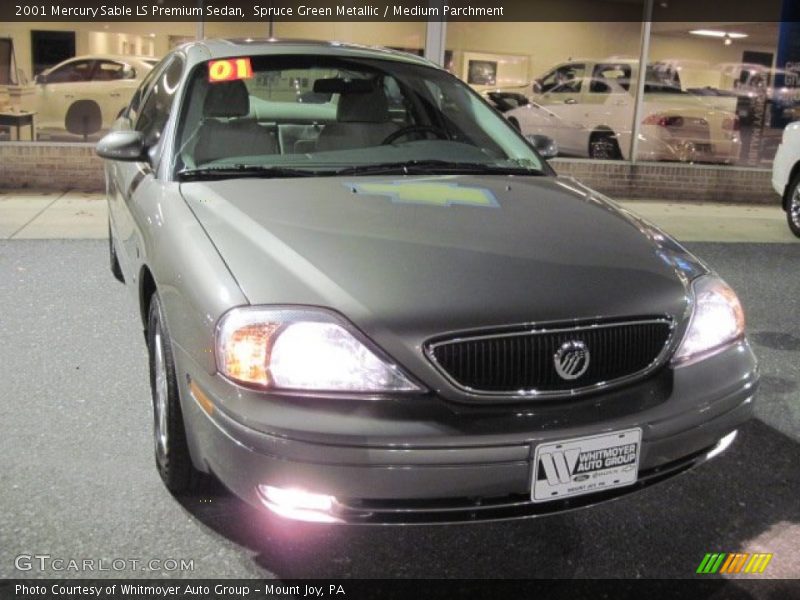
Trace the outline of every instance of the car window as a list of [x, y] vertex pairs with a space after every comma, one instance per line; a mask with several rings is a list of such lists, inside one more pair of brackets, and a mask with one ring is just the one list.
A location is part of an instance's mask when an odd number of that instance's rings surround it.
[[134, 123], [138, 117], [142, 102], [147, 96], [153, 87], [157, 77], [168, 63], [169, 59], [163, 59], [151, 70], [147, 73], [144, 79], [135, 92], [126, 111], [126, 116]]
[[599, 64], [594, 67], [589, 89], [590, 93], [609, 93], [615, 89], [629, 91], [632, 70], [630, 65], [626, 64], [612, 63], [607, 63], [603, 64]]
[[676, 94], [686, 94], [682, 87], [678, 71], [674, 66], [667, 63], [654, 63], [647, 65], [646, 69], [645, 84], [644, 89], [645, 93]]
[[576, 93], [580, 91], [582, 79], [585, 73], [585, 65], [581, 64], [570, 64], [559, 67], [548, 74], [541, 80], [542, 91], [552, 93]]
[[78, 82], [89, 81], [91, 76], [94, 64], [94, 60], [81, 60], [71, 62], [57, 68], [47, 75], [47, 83], [55, 83]]
[[513, 168], [540, 170], [545, 168], [526, 140], [464, 83], [442, 70], [393, 60], [327, 56], [267, 55], [216, 61], [197, 66], [188, 79], [179, 125], [175, 159], [176, 171], [210, 165], [249, 165], [306, 168], [318, 171], [410, 160], [459, 162]]
[[129, 65], [114, 61], [99, 61], [92, 76], [92, 80], [97, 81], [109, 81], [135, 78], [135, 70]]
[[135, 123], [134, 129], [143, 133], [145, 145], [150, 146], [154, 145], [158, 142], [171, 110], [184, 68], [184, 61], [180, 55], [175, 55], [171, 61], [156, 75], [151, 92], [144, 97], [144, 101]]

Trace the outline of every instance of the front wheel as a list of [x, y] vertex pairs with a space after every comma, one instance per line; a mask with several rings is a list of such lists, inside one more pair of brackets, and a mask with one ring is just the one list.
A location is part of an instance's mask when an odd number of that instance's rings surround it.
[[613, 133], [609, 132], [597, 132], [592, 134], [589, 144], [589, 157], [593, 159], [604, 160], [618, 160], [622, 158], [621, 152], [616, 138]]
[[795, 236], [800, 237], [800, 176], [796, 176], [792, 181], [789, 192], [788, 201], [786, 206], [787, 220], [789, 228]]
[[200, 474], [193, 467], [188, 447], [185, 428], [179, 398], [177, 381], [170, 339], [163, 316], [163, 310], [157, 291], [152, 298], [149, 309], [147, 337], [150, 362], [150, 378], [153, 407], [154, 424], [153, 428], [156, 466], [164, 484], [174, 494], [181, 494], [189, 491], [195, 483], [201, 480]]

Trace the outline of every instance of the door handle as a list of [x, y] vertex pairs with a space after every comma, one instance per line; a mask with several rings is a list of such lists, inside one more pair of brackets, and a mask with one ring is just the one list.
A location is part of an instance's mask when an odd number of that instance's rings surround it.
[[573, 98], [568, 98], [564, 100], [564, 104], [577, 104], [577, 100]]
[[112, 92], [111, 94], [110, 92], [110, 97], [119, 98], [121, 94], [117, 92]]

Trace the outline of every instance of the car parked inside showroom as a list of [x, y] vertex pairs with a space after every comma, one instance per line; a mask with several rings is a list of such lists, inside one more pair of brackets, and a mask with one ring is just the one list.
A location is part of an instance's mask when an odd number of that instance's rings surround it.
[[97, 54], [75, 57], [62, 62], [44, 71], [35, 77], [34, 83], [35, 93], [25, 100], [25, 108], [36, 113], [37, 136], [43, 139], [53, 136], [68, 133], [81, 136], [93, 135], [102, 130], [108, 130], [130, 101], [133, 94], [158, 61], [148, 57], [108, 55]]
[[[577, 60], [557, 65], [533, 83], [530, 104], [506, 112], [506, 117], [527, 134], [543, 134], [555, 139], [562, 154], [599, 159], [628, 159], [635, 102], [635, 83], [638, 76], [638, 63], [634, 60], [615, 59], [607, 61]], [[647, 66], [644, 90], [643, 111], [639, 133], [638, 158], [642, 160], [723, 163], [732, 163], [740, 156], [741, 144], [735, 98], [731, 98], [729, 110], [721, 109], [716, 98], [713, 104], [682, 90], [677, 72], [665, 64], [654, 63]]]
[[[96, 150], [106, 161], [111, 268], [127, 289], [148, 341], [155, 461], [163, 482], [174, 494], [184, 493], [210, 472], [241, 499], [285, 518], [322, 522], [369, 523], [457, 522], [543, 515], [609, 500], [669, 478], [724, 451], [751, 414], [759, 377], [737, 295], [722, 279], [665, 233], [571, 178], [558, 177], [527, 140], [465, 83], [423, 58], [388, 50], [336, 43], [266, 40], [203, 40], [178, 47], [164, 59]], [[666, 488], [665, 502], [682, 502]], [[296, 102], [310, 92], [316, 102]]]
[[772, 184], [775, 191], [781, 196], [782, 206], [787, 216], [787, 222], [790, 230], [795, 236], [800, 237], [800, 122], [793, 122], [785, 127], [780, 144], [773, 161], [772, 174]]
[[[518, 91], [514, 91], [498, 89], [481, 91], [482, 97], [501, 114], [506, 113], [515, 108], [529, 104], [529, 99], [525, 95]], [[549, 159], [558, 156], [558, 146], [554, 139], [546, 135], [539, 133], [530, 133], [525, 136], [534, 146], [542, 158]], [[513, 117], [509, 122], [519, 130], [519, 124]]]

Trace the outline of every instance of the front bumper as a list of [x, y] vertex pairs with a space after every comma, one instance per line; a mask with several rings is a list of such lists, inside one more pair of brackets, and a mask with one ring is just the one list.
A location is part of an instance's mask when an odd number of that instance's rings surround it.
[[[404, 523], [468, 521], [526, 517], [572, 509], [623, 495], [667, 478], [703, 462], [721, 439], [751, 417], [758, 378], [755, 360], [746, 341], [700, 363], [671, 371], [671, 394], [640, 412], [603, 416], [596, 402], [584, 410], [594, 412], [595, 418], [585, 422], [548, 420], [546, 426], [536, 428], [535, 407], [507, 410], [508, 423], [530, 418], [530, 430], [454, 436], [441, 424], [439, 436], [411, 437], [404, 444], [396, 433], [409, 424], [387, 423], [364, 430], [361, 436], [330, 435], [329, 440], [317, 434], [260, 431], [225, 412], [220, 394], [231, 388], [228, 383], [200, 372], [197, 379], [187, 371], [183, 373], [181, 394], [190, 446], [197, 467], [213, 472], [229, 489], [253, 505], [264, 506], [257, 487], [262, 484], [334, 496], [337, 500], [331, 512], [336, 520], [355, 523]], [[643, 432], [638, 481], [635, 485], [555, 502], [534, 504], [530, 500], [533, 455], [539, 443], [630, 428], [641, 427]], [[354, 424], [368, 407], [356, 406], [350, 411]], [[701, 385], [704, 376], [719, 379], [716, 386]], [[181, 370], [187, 358], [179, 353], [178, 365]], [[331, 417], [323, 413], [318, 418], [323, 422]]]

